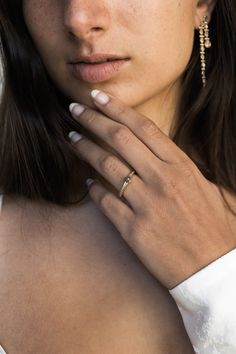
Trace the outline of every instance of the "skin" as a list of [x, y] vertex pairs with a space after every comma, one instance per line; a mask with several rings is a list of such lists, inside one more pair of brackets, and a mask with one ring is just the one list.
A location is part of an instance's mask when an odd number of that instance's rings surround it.
[[[76, 144], [75, 148], [80, 156], [88, 161], [116, 190], [120, 187], [122, 179], [129, 173], [128, 162], [138, 172], [125, 194], [127, 204], [107, 191], [105, 187], [97, 182], [90, 187], [90, 196], [116, 228], [119, 233], [149, 271], [167, 288], [171, 288], [234, 247], [235, 240], [223, 216], [224, 211], [218, 194], [186, 157], [167, 137], [178, 110], [178, 101], [181, 94], [181, 77], [191, 56], [194, 34], [203, 15], [210, 15], [213, 8], [213, 2], [187, 0], [183, 1], [169, 0], [125, 1], [87, 1], [28, 0], [23, 3], [26, 24], [36, 45], [50, 76], [63, 93], [73, 101], [82, 103], [89, 107], [80, 117], [74, 115], [87, 129], [91, 130], [102, 140], [121, 154], [126, 163], [116, 160], [105, 160], [107, 152], [86, 138]], [[81, 54], [88, 55], [94, 52], [112, 53], [131, 57], [131, 63], [113, 79], [103, 83], [90, 84], [74, 79], [68, 68], [68, 63]], [[94, 88], [102, 90], [110, 94], [111, 102], [104, 107], [94, 104], [89, 92]], [[158, 144], [154, 144], [152, 137], [158, 138]], [[94, 116], [95, 108], [101, 111]], [[127, 130], [117, 130], [123, 125]], [[117, 114], [122, 108], [124, 115]], [[155, 122], [155, 129], [151, 122]], [[113, 128], [113, 134], [109, 134]]]
[[[126, 192], [127, 205], [100, 183], [96, 183], [90, 189], [90, 196], [115, 226], [125, 240], [155, 277], [161, 281], [163, 285], [170, 289], [231, 249], [235, 246], [235, 239], [225, 219], [223, 206], [214, 185], [208, 182], [184, 152], [177, 147], [159, 127], [164, 124], [168, 132], [178, 105], [178, 99], [181, 93], [181, 76], [190, 58], [193, 44], [194, 31], [203, 15], [210, 15], [213, 8], [213, 2], [201, 1], [167, 1], [125, 2], [90, 1], [38, 1], [33, 0], [24, 2], [24, 16], [29, 30], [51, 77], [63, 92], [72, 100], [83, 103], [88, 106], [81, 118], [73, 114], [84, 125], [122, 157], [123, 161], [88, 139], [83, 139], [76, 147], [80, 156], [92, 165], [97, 172], [119, 191], [122, 180], [130, 171], [128, 164], [136, 171], [132, 185]], [[116, 53], [132, 57], [130, 65], [112, 80], [95, 86], [110, 94], [110, 102], [104, 106], [93, 103], [90, 93], [94, 85], [72, 79], [67, 63], [83, 52], [111, 52], [115, 42]], [[173, 263], [172, 259], [178, 259], [179, 263]], [[203, 253], [201, 246], [209, 251]], [[212, 235], [206, 241], [205, 235]]]
[[89, 184], [89, 191], [93, 200], [113, 224], [127, 243], [134, 251], [150, 272], [167, 288], [171, 289], [224, 254], [236, 247], [236, 240], [235, 233], [229, 225], [217, 186], [207, 180], [189, 157], [165, 134], [148, 118], [140, 114], [120, 101], [116, 97], [108, 95], [106, 104], [100, 102], [98, 98], [107, 94], [99, 92], [94, 101], [100, 112], [84, 107], [82, 112], [76, 114], [76, 105], [71, 108], [72, 114], [83, 126], [90, 130], [103, 140], [117, 152], [117, 156], [107, 151], [86, 137], [73, 132], [72, 141], [79, 156], [95, 168], [118, 192], [121, 188], [123, 180], [133, 169], [136, 173], [132, 178], [131, 186], [125, 190], [124, 198], [119, 197], [98, 181]]
[[[153, 120], [167, 134], [174, 119], [179, 97], [181, 93], [180, 86], [181, 76], [189, 60], [192, 51], [194, 32], [199, 26], [201, 17], [206, 14], [210, 17], [213, 8], [212, 1], [180, 0], [130, 0], [126, 1], [120, 0], [83, 1], [75, 0], [28, 0], [23, 2], [25, 22], [51, 77], [60, 90], [73, 101], [93, 106], [89, 93], [93, 88], [105, 90], [136, 110]], [[88, 55], [95, 52], [115, 54], [132, 58], [130, 64], [115, 77], [111, 80], [105, 82], [92, 84], [76, 80], [68, 70], [68, 63], [81, 54]]]

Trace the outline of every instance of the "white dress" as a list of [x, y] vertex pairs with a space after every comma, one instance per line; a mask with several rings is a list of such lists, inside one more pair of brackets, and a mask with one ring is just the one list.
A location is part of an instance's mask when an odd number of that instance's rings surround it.
[[[184, 325], [194, 349], [197, 354], [236, 354], [236, 249], [234, 249], [202, 269], [174, 288], [169, 291], [179, 309], [183, 319]], [[0, 195], [0, 212], [2, 208], [3, 195]], [[1, 345], [0, 346], [0, 354], [7, 354]]]

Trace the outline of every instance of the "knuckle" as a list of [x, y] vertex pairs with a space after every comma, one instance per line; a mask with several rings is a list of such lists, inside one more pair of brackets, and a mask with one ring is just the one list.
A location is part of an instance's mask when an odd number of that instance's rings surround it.
[[113, 130], [111, 134], [113, 142], [119, 146], [122, 145], [127, 145], [130, 141], [131, 137], [130, 134], [129, 129], [123, 126], [120, 126], [114, 129]]
[[170, 175], [165, 177], [164, 186], [165, 194], [169, 195], [167, 196], [174, 197], [179, 196], [184, 193], [186, 193], [186, 189], [195, 179], [195, 175], [192, 167], [191, 164], [186, 164], [182, 163], [180, 168], [176, 170], [176, 168]]
[[117, 158], [113, 155], [107, 155], [106, 157], [102, 159], [100, 163], [101, 169], [103, 171], [107, 174], [113, 173], [117, 173], [118, 167]]
[[153, 121], [149, 119], [145, 119], [141, 124], [141, 129], [146, 135], [151, 136], [161, 136], [160, 131], [157, 126]]
[[191, 167], [191, 166], [193, 162], [187, 154], [181, 149], [179, 149], [178, 154], [178, 156], [176, 160], [177, 160], [176, 162], [183, 165], [187, 165], [187, 166]]
[[88, 126], [89, 126], [93, 125], [97, 117], [96, 114], [97, 113], [91, 110], [87, 110], [86, 118], [86, 122]]
[[179, 179], [173, 176], [166, 178], [165, 183], [163, 187], [164, 187], [165, 194], [171, 197], [175, 197], [175, 196], [179, 195], [180, 191], [180, 184]]
[[187, 155], [183, 154], [181, 158], [179, 166], [181, 167], [181, 171], [182, 175], [186, 178], [191, 178], [189, 177], [193, 176], [194, 171], [196, 168], [196, 167], [193, 162]]
[[127, 108], [126, 107], [121, 105], [122, 106], [118, 106], [117, 109], [116, 115], [118, 118], [122, 118], [126, 113], [127, 112]]
[[189, 181], [194, 178], [194, 174], [195, 166], [192, 164], [188, 162], [187, 162], [183, 164], [183, 171], [184, 179]]
[[103, 194], [100, 198], [100, 199], [99, 203], [102, 209], [105, 210], [109, 209], [112, 203], [112, 198], [111, 194], [107, 193]]
[[180, 155], [180, 158], [179, 159], [182, 164], [190, 167], [191, 160], [190, 159], [186, 154], [182, 151]]

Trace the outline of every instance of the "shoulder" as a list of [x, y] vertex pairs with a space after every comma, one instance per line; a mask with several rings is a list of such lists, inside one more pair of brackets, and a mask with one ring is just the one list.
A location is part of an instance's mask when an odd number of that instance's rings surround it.
[[[4, 194], [2, 211], [0, 215], [0, 283], [3, 276], [5, 280], [5, 276], [10, 273], [3, 270], [9, 265], [13, 265], [12, 269], [18, 269], [18, 265], [21, 264], [24, 254], [26, 259], [30, 258], [24, 253], [29, 253], [31, 245], [34, 249], [37, 246], [32, 245], [33, 239], [37, 243], [43, 227], [47, 227], [46, 219], [50, 219], [47, 209], [40, 208], [36, 203], [31, 202], [20, 196], [10, 196]], [[43, 219], [41, 215], [44, 213], [48, 215]]]

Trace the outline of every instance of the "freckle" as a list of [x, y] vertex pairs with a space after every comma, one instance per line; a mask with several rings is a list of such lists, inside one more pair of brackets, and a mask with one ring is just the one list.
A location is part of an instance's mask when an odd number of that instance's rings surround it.
[[133, 14], [136, 14], [137, 10], [137, 7], [135, 6], [130, 7], [132, 8]]

